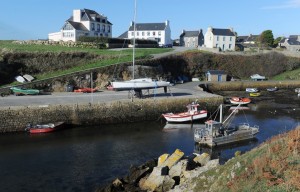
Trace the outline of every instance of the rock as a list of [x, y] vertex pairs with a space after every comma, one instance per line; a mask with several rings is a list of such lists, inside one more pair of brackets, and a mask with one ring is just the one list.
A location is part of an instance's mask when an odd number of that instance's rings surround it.
[[140, 167], [132, 166], [129, 171], [129, 174], [123, 179], [128, 183], [133, 184], [137, 184], [141, 178], [145, 177], [145, 176], [151, 172], [149, 167]]
[[168, 166], [170, 168], [178, 162], [184, 155], [184, 154], [181, 150], [177, 149], [176, 149], [174, 153], [164, 161], [161, 165], [163, 167]]
[[123, 183], [117, 178], [117, 179], [113, 181], [112, 185], [117, 188], [121, 187], [122, 188], [123, 187]]
[[169, 154], [165, 154], [161, 155], [158, 159], [158, 165], [156, 166], [161, 166], [166, 160], [169, 156]]
[[171, 178], [178, 176], [180, 176], [181, 175], [184, 170], [185, 172], [187, 165], [188, 161], [189, 160], [185, 159], [180, 161], [170, 169], [169, 173], [170, 177], [173, 177]]
[[194, 159], [193, 158], [194, 162], [201, 164], [201, 166], [202, 166], [206, 165], [207, 161], [208, 163], [210, 159], [210, 155], [207, 153], [201, 153], [203, 154], [196, 156]]

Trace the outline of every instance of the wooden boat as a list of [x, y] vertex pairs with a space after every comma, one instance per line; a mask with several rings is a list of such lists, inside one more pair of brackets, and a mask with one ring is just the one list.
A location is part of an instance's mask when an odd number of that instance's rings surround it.
[[29, 89], [14, 87], [12, 87], [10, 88], [15, 95], [36, 95], [40, 93], [40, 91], [36, 89]]
[[98, 91], [98, 89], [94, 88], [78, 88], [80, 89], [75, 89], [74, 92], [91, 93]]
[[234, 114], [236, 114], [235, 110], [231, 112], [231, 113], [225, 121], [222, 121], [222, 104], [219, 108], [220, 112], [220, 121], [210, 120], [205, 122], [205, 128], [199, 128], [195, 129], [194, 136], [194, 141], [202, 145], [207, 145], [211, 147], [223, 145], [235, 142], [251, 139], [255, 138], [255, 135], [259, 132], [259, 128], [257, 125], [253, 126], [251, 126], [247, 123], [243, 123], [236, 126], [231, 125], [229, 121], [232, 121], [232, 118]]
[[239, 105], [239, 104], [243, 105], [247, 104], [251, 102], [251, 99], [242, 97], [233, 97], [231, 98], [230, 99], [230, 103], [235, 105]]
[[267, 91], [271, 92], [278, 91], [278, 88], [277, 87], [273, 87], [271, 88], [267, 88]]
[[165, 119], [170, 123], [177, 123], [188, 122], [192, 122], [196, 120], [202, 119], [207, 117], [207, 110], [203, 110], [199, 109], [199, 104], [193, 102], [192, 104], [187, 105], [187, 112], [177, 113], [170, 113], [162, 114]]
[[31, 133], [47, 133], [55, 131], [62, 128], [64, 123], [65, 122], [56, 122], [56, 123], [40, 124], [34, 125], [28, 124], [25, 130], [26, 131], [27, 131]]
[[260, 91], [256, 88], [246, 88], [246, 92], [253, 93], [259, 92]]
[[259, 92], [255, 92], [257, 93], [250, 93], [248, 94], [252, 97], [257, 97], [261, 95]]

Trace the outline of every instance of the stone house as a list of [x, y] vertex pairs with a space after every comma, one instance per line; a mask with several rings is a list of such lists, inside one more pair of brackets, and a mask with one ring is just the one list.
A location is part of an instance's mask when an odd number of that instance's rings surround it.
[[107, 17], [92, 10], [86, 9], [79, 9], [77, 10], [73, 10], [73, 14], [69, 19], [65, 21], [65, 23], [59, 32], [51, 33], [48, 34], [48, 39], [54, 41], [71, 41], [76, 42], [80, 36], [95, 37], [112, 37], [112, 24], [108, 19]]
[[201, 28], [200, 30], [196, 31], [189, 31], [183, 30], [181, 35], [180, 36], [180, 46], [187, 47], [195, 47], [202, 46], [204, 43], [204, 38], [203, 33]]
[[226, 51], [228, 50], [233, 51], [235, 50], [236, 34], [231, 27], [231, 29], [220, 29], [216, 28], [208, 27], [206, 34], [205, 32], [204, 41], [204, 47], [209, 48], [216, 48], [222, 51]]
[[284, 38], [279, 42], [279, 46], [285, 48], [289, 51], [296, 52], [300, 52], [300, 35], [290, 35], [289, 38]]
[[208, 70], [206, 74], [206, 80], [209, 81], [217, 82], [226, 81], [227, 79], [227, 73], [226, 75], [225, 71], [221, 70]]

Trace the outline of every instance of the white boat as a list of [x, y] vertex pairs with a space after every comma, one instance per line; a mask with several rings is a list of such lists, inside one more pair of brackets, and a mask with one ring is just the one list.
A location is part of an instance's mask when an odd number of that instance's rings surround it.
[[165, 119], [166, 119], [168, 123], [177, 123], [188, 122], [192, 122], [196, 120], [202, 119], [207, 117], [207, 110], [203, 110], [199, 109], [200, 105], [194, 102], [188, 105], [187, 106], [187, 112], [177, 113], [170, 113], [162, 114]]
[[22, 76], [18, 76], [14, 78], [18, 81], [18, 82], [23, 83], [26, 81]]
[[220, 109], [220, 121], [210, 120], [205, 122], [205, 128], [199, 128], [195, 129], [194, 136], [194, 141], [202, 145], [207, 145], [211, 147], [223, 145], [235, 142], [251, 139], [255, 138], [255, 135], [259, 132], [259, 128], [257, 125], [253, 126], [251, 126], [247, 123], [243, 123], [238, 125], [239, 126], [234, 126], [230, 125], [229, 121], [231, 121], [234, 114], [236, 114], [236, 110], [232, 111], [228, 118], [223, 122], [222, 121], [222, 104], [219, 109]]
[[300, 88], [295, 88], [295, 92], [298, 93], [300, 93]]
[[273, 87], [265, 89], [270, 92], [274, 92], [279, 90], [278, 89], [277, 87]]
[[253, 93], [259, 92], [260, 91], [256, 88], [246, 88], [246, 92]]
[[234, 105], [240, 105], [238, 104], [244, 105], [249, 104], [251, 101], [251, 99], [242, 97], [233, 97], [231, 98], [230, 99], [230, 103]]
[[30, 82], [34, 80], [34, 79], [35, 78], [30, 75], [27, 74], [23, 75], [23, 78], [27, 80], [26, 81]]
[[264, 76], [262, 76], [258, 74], [255, 74], [250, 76], [252, 80], [259, 81], [266, 80], [266, 77]]
[[132, 73], [132, 80], [124, 81], [115, 81], [111, 82], [111, 87], [112, 85], [113, 90], [119, 91], [124, 90], [133, 90], [139, 92], [141, 92], [142, 89], [154, 89], [158, 88], [163, 87], [165, 88], [165, 92], [167, 91], [167, 87], [171, 86], [170, 85], [170, 82], [165, 81], [161, 80], [154, 80], [150, 78], [145, 78], [135, 79], [135, 54], [135, 39], [136, 32], [135, 34], [136, 28], [136, 21], [135, 23], [136, 17], [136, 9], [137, 5], [136, 4], [136, 0], [135, 1], [135, 2], [134, 23], [134, 29], [133, 48], [133, 54]]

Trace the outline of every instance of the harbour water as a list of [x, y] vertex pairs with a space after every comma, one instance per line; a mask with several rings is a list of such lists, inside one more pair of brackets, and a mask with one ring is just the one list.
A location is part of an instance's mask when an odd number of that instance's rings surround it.
[[[263, 97], [253, 98], [253, 103], [248, 105], [248, 110], [239, 111], [233, 121], [233, 123], [247, 122], [260, 126], [260, 131], [255, 140], [240, 143], [226, 146], [221, 148], [212, 149], [200, 147], [194, 144], [193, 137], [193, 128], [163, 130], [165, 123], [162, 119], [155, 122], [145, 122], [120, 125], [99, 125], [91, 127], [77, 127], [46, 134], [31, 135], [27, 133], [10, 133], [0, 135], [0, 191], [12, 192], [17, 191], [93, 191], [100, 186], [106, 184], [117, 177], [121, 177], [127, 174], [128, 170], [131, 165], [139, 165], [164, 153], [172, 153], [176, 148], [181, 149], [187, 156], [194, 152], [209, 152], [215, 157], [219, 157], [222, 164], [231, 158], [236, 151], [246, 152], [257, 146], [267, 139], [273, 136], [290, 130], [296, 127], [300, 122], [300, 100], [294, 92], [280, 90], [279, 92], [273, 93], [262, 93]], [[243, 93], [222, 93], [226, 95], [241, 94]], [[227, 116], [230, 111], [226, 111]]]

